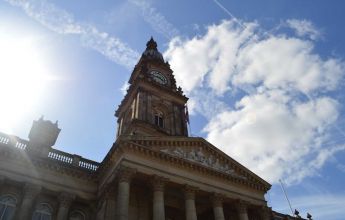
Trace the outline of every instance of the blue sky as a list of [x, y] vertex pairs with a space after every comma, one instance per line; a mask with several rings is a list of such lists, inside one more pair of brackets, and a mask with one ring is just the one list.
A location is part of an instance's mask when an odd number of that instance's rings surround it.
[[133, 67], [143, 50], [148, 39], [153, 36], [173, 69], [178, 83], [190, 98], [191, 125], [192, 135], [203, 137], [274, 185], [265, 198], [274, 209], [288, 214], [289, 208], [279, 184], [279, 179], [283, 180], [293, 207], [299, 209], [304, 217], [308, 211], [317, 219], [343, 219], [345, 199], [345, 124], [344, 114], [345, 32], [343, 26], [345, 4], [341, 1], [290, 1], [276, 0], [250, 1], [246, 0], [216, 1], [161, 1], [153, 0], [97, 1], [88, 2], [82, 1], [6, 0], [0, 2], [0, 75], [1, 79], [0, 98], [1, 102], [0, 130], [23, 138], [27, 137], [32, 121], [43, 115], [51, 121], [59, 120], [61, 131], [56, 148], [95, 160], [101, 161], [115, 140], [116, 126], [115, 110], [122, 99], [125, 86]]

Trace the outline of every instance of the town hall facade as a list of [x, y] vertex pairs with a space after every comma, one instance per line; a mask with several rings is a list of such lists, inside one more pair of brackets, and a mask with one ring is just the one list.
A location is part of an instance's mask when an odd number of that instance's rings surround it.
[[0, 133], [0, 220], [152, 220], [251, 220], [296, 219], [273, 211], [267, 205], [264, 197], [271, 185], [201, 137], [189, 137], [187, 126], [188, 116], [185, 109], [188, 99], [177, 85], [172, 71], [168, 63], [164, 61], [162, 54], [158, 51], [156, 42], [151, 38], [147, 43], [147, 47], [133, 71], [129, 80], [130, 87], [115, 113], [118, 124], [116, 140], [101, 163], [92, 161], [75, 154], [70, 154], [53, 148], [60, 131], [57, 124], [43, 118], [34, 121], [29, 136], [29, 141], [18, 137]]

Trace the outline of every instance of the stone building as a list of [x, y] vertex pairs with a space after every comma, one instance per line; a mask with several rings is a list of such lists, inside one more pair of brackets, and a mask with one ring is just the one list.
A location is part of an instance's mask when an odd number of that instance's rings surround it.
[[188, 99], [183, 93], [181, 88], [177, 87], [173, 72], [158, 50], [156, 42], [151, 38], [137, 65], [135, 66], [129, 81], [130, 86], [123, 100], [114, 114], [118, 119], [117, 138], [102, 162], [98, 163], [79, 156], [66, 153], [53, 148], [60, 131], [57, 124], [41, 118], [33, 123], [28, 140], [24, 140], [18, 137], [0, 133], [0, 220], [23, 220], [27, 219], [40, 220], [94, 220], [150, 220], [177, 220], [184, 219], [188, 220], [229, 219], [249, 220], [294, 219], [271, 211], [263, 197], [272, 185], [267, 182], [202, 138], [188, 136], [185, 106]]

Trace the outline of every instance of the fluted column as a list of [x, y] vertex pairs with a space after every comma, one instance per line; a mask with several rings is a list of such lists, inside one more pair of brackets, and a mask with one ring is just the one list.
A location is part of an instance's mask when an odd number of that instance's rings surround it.
[[247, 206], [243, 201], [239, 201], [236, 206], [238, 214], [240, 220], [248, 220]]
[[75, 198], [75, 195], [64, 192], [58, 196], [59, 206], [57, 216], [57, 220], [67, 220], [69, 209], [72, 203]]
[[165, 220], [165, 213], [164, 194], [164, 186], [167, 179], [157, 176], [153, 176], [152, 182], [153, 194], [153, 220]]
[[104, 216], [104, 220], [113, 220], [115, 219], [116, 201], [116, 190], [115, 183], [112, 183], [106, 187], [105, 191], [105, 195], [104, 200], [105, 198], [106, 206]]
[[197, 220], [197, 216], [195, 204], [195, 196], [196, 188], [190, 186], [186, 186], [185, 189], [185, 208], [186, 220]]
[[224, 220], [223, 204], [223, 196], [219, 194], [214, 194], [211, 198], [215, 220]]
[[21, 205], [19, 210], [18, 219], [31, 219], [31, 210], [34, 204], [34, 202], [36, 197], [39, 193], [41, 189], [41, 187], [33, 184], [27, 184], [24, 186], [24, 190]]
[[117, 204], [117, 220], [128, 220], [129, 201], [130, 195], [130, 181], [135, 172], [135, 170], [128, 168], [124, 167], [119, 170], [118, 179], [118, 183]]

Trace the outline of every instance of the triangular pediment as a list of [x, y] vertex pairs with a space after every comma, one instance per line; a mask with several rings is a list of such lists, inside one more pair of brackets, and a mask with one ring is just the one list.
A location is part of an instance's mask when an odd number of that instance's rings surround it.
[[[246, 183], [246, 185], [256, 186], [266, 191], [270, 188], [271, 185], [251, 171], [211, 144], [203, 138], [195, 137], [138, 137], [132, 136], [130, 142], [130, 143], [139, 147], [144, 147], [151, 151], [155, 152], [159, 155], [166, 155], [166, 157], [174, 157], [174, 158], [190, 164], [194, 167], [198, 167], [228, 179], [236, 180], [238, 182]], [[121, 139], [125, 142], [128, 141]], [[165, 158], [164, 156], [159, 158]]]

